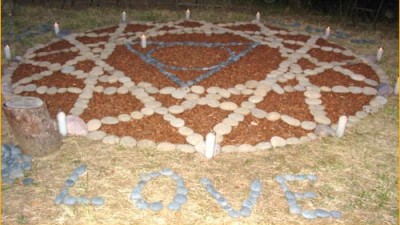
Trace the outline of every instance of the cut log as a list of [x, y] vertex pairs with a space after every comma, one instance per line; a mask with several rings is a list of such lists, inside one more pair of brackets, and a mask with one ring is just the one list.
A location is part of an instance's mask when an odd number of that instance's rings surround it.
[[3, 111], [10, 126], [15, 136], [20, 148], [24, 154], [29, 154], [33, 156], [44, 156], [59, 150], [62, 143], [62, 138], [58, 130], [56, 122], [51, 118], [45, 103], [41, 99], [34, 97], [24, 97], [18, 96], [9, 100], [3, 104]]

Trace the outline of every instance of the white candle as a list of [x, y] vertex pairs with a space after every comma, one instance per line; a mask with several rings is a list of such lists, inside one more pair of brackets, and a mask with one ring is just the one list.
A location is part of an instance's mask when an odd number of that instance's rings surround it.
[[398, 95], [398, 90], [399, 78], [398, 78], [395, 85], [394, 94], [397, 95]]
[[377, 52], [377, 57], [376, 55], [377, 62], [380, 62], [382, 60], [383, 52], [384, 51], [382, 47], [380, 47]]
[[336, 133], [337, 137], [341, 138], [342, 136], [343, 138], [344, 134], [347, 122], [347, 117], [345, 116], [340, 116], [339, 118], [338, 125]]
[[121, 16], [121, 20], [123, 24], [124, 23], [126, 22], [126, 13], [127, 12], [123, 11]]
[[141, 40], [141, 46], [142, 48], [146, 48], [147, 47], [146, 36], [143, 34], [142, 33]]
[[54, 31], [56, 35], [58, 35], [60, 30], [59, 28], [59, 24], [56, 22], [55, 21], [54, 27]]
[[11, 60], [11, 51], [9, 45], [6, 45], [4, 48], [4, 53], [5, 57], [7, 60]]
[[188, 8], [186, 11], [186, 20], [189, 20], [190, 18], [190, 11]]
[[260, 20], [260, 13], [258, 11], [256, 14], [256, 21], [259, 22]]
[[60, 112], [57, 114], [57, 118], [59, 131], [62, 136], [66, 136], [68, 131], [67, 132], [66, 116], [64, 112]]
[[216, 137], [214, 133], [208, 133], [206, 137], [206, 143], [205, 156], [207, 159], [211, 159], [213, 156], [215, 151], [216, 143]]
[[328, 26], [325, 31], [325, 37], [324, 35], [325, 39], [329, 39], [328, 38], [330, 35], [330, 27]]

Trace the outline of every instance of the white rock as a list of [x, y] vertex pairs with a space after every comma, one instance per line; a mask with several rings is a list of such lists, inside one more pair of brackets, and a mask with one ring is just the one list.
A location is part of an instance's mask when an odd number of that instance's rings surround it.
[[219, 107], [223, 110], [231, 111], [236, 109], [238, 107], [236, 103], [230, 102], [222, 102]]
[[315, 122], [322, 124], [324, 124], [329, 125], [331, 122], [331, 120], [327, 117], [324, 115], [318, 115], [314, 116], [314, 118]]
[[304, 92], [304, 95], [309, 98], [320, 98], [321, 96], [320, 92], [313, 90], [308, 90]]
[[244, 120], [244, 116], [241, 114], [235, 113], [231, 113], [228, 117], [236, 121], [240, 122]]
[[263, 101], [263, 97], [262, 96], [254, 95], [255, 96], [251, 96], [249, 99], [249, 102], [256, 104], [262, 101]]
[[171, 120], [170, 123], [172, 126], [177, 128], [182, 127], [185, 125], [185, 121], [179, 118], [175, 118]]
[[272, 87], [271, 85], [272, 90], [278, 94], [284, 94], [285, 91], [284, 90], [282, 87], [275, 83], [273, 85], [272, 83]]
[[306, 98], [305, 101], [306, 104], [311, 105], [318, 105], [322, 104], [322, 100], [318, 98]]
[[114, 117], [107, 116], [109, 117], [103, 117], [105, 118], [101, 119], [101, 123], [104, 124], [111, 124], [109, 125], [117, 124], [119, 122], [118, 118]]
[[301, 127], [305, 130], [314, 130], [316, 127], [316, 123], [311, 121], [302, 121], [301, 123]]
[[288, 124], [292, 126], [296, 126], [296, 127], [301, 125], [301, 122], [297, 119], [287, 115], [282, 115], [281, 117], [282, 121], [283, 121]]
[[350, 86], [349, 89], [350, 92], [354, 94], [359, 94], [363, 92], [363, 89], [360, 87], [354, 86]]
[[102, 142], [105, 144], [114, 144], [119, 143], [120, 139], [120, 138], [114, 135], [108, 135], [104, 137], [103, 136]]
[[127, 147], [133, 147], [137, 145], [137, 143], [136, 139], [132, 138], [134, 137], [127, 136], [125, 136], [120, 139], [120, 144]]
[[89, 132], [98, 130], [101, 126], [101, 121], [97, 119], [93, 119], [91, 120], [87, 123], [87, 127]]
[[247, 115], [251, 112], [250, 109], [242, 107], [240, 107], [236, 109], [235, 108], [234, 112], [239, 114], [246, 115]]
[[271, 139], [270, 144], [271, 142], [271, 144], [274, 148], [277, 147], [281, 147], [286, 145], [286, 140], [278, 136], [273, 136]]
[[194, 146], [198, 144], [199, 142], [203, 142], [204, 140], [203, 141], [203, 136], [199, 134], [195, 133], [192, 134], [186, 137], [186, 141], [190, 144]]
[[178, 114], [184, 112], [184, 108], [182, 106], [178, 105], [173, 105], [172, 107], [171, 105], [168, 109], [169, 112], [173, 114]]
[[277, 112], [269, 112], [266, 117], [268, 119], [266, 120], [272, 121], [276, 121], [280, 119], [281, 117], [281, 115]]
[[186, 153], [194, 153], [195, 151], [195, 150], [194, 146], [193, 146], [186, 144], [180, 144], [176, 146], [176, 149], [179, 151]]
[[225, 145], [227, 146], [222, 146], [221, 151], [224, 152], [228, 153], [237, 152], [238, 150], [238, 148], [236, 146], [232, 145]]
[[272, 146], [270, 142], [261, 142], [259, 143], [255, 146], [255, 147], [260, 150], [267, 150], [271, 148], [272, 148]]
[[377, 94], [377, 90], [375, 88], [369, 87], [368, 88], [367, 86], [363, 88], [363, 93], [366, 95], [375, 95]]
[[69, 87], [68, 86], [67, 91], [71, 93], [79, 94], [83, 91], [79, 88], [75, 87]]
[[147, 149], [152, 149], [156, 148], [156, 146], [155, 142], [147, 139], [142, 139], [144, 140], [141, 140], [137, 142], [137, 146], [138, 148]]
[[122, 86], [118, 88], [117, 91], [118, 94], [125, 94], [129, 92], [129, 88], [125, 86]]
[[348, 93], [349, 91], [350, 90], [346, 87], [339, 85], [335, 85], [337, 86], [332, 87], [332, 92], [339, 93]]
[[174, 90], [171, 94], [173, 95], [171, 96], [177, 99], [183, 99], [188, 92], [188, 90], [184, 89], [178, 89]]
[[162, 115], [164, 115], [168, 113], [168, 109], [164, 107], [158, 107], [154, 109], [155, 113]]
[[290, 145], [299, 144], [300, 143], [300, 139], [295, 137], [291, 137], [286, 139], [286, 144]]
[[246, 82], [245, 85], [247, 88], [252, 89], [256, 88], [258, 84], [258, 81], [254, 80], [250, 80]]
[[225, 123], [220, 123], [216, 125], [215, 125], [214, 129], [213, 129], [216, 133], [220, 135], [224, 135], [230, 133], [232, 129], [233, 128], [229, 125]]
[[146, 107], [141, 109], [141, 113], [144, 115], [149, 116], [154, 114], [154, 110], [151, 108]]
[[262, 119], [266, 117], [267, 116], [267, 112], [266, 112], [263, 110], [256, 108], [252, 109], [251, 108], [251, 113], [255, 118]]
[[89, 139], [94, 140], [99, 140], [103, 139], [106, 135], [107, 134], [103, 131], [92, 131], [94, 132], [89, 132], [87, 136]]
[[178, 130], [179, 134], [180, 134], [184, 136], [186, 136], [190, 135], [194, 133], [192, 129], [188, 127], [184, 126], [181, 127], [180, 126]]
[[174, 151], [176, 149], [176, 145], [168, 142], [162, 142], [158, 144], [156, 148], [156, 150], [161, 151]]
[[126, 122], [131, 120], [132, 119], [130, 115], [128, 114], [120, 114], [119, 116], [118, 114], [118, 119], [122, 122]]
[[35, 84], [29, 84], [24, 87], [24, 91], [29, 92], [36, 91], [37, 87]]
[[160, 90], [159, 91], [160, 94], [172, 94], [172, 92], [173, 92], [177, 89], [173, 87], [165, 87]]
[[116, 93], [117, 89], [116, 87], [108, 87], [104, 89], [104, 94], [107, 95], [111, 95]]
[[256, 151], [256, 148], [253, 146], [249, 144], [242, 144], [240, 145], [239, 145], [237, 150], [240, 152], [252, 152]]
[[42, 94], [46, 93], [48, 88], [46, 87], [48, 86], [41, 86], [37, 88], [36, 91], [37, 93]]
[[133, 112], [129, 115], [134, 119], [139, 120], [143, 118], [144, 116], [144, 114], [140, 112], [136, 111]]
[[195, 85], [191, 87], [191, 91], [194, 93], [199, 94], [203, 94], [205, 90], [204, 87], [196, 85]]

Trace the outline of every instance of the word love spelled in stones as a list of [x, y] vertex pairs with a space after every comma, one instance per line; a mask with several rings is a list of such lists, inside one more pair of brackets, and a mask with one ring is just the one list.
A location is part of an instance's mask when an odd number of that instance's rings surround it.
[[[129, 199], [134, 202], [137, 208], [143, 210], [151, 210], [156, 212], [161, 211], [164, 207], [161, 201], [151, 202], [146, 201], [142, 194], [143, 189], [148, 182], [161, 176], [165, 176], [170, 178], [175, 182], [176, 188], [175, 194], [172, 201], [165, 207], [172, 211], [179, 211], [184, 204], [188, 202], [188, 189], [185, 184], [184, 179], [169, 168], [165, 168], [160, 171], [140, 174], [140, 180], [131, 192]], [[275, 179], [280, 186], [285, 195], [289, 208], [290, 214], [298, 214], [308, 219], [323, 218], [340, 218], [342, 213], [333, 209], [332, 211], [321, 209], [305, 210], [298, 204], [298, 200], [303, 200], [307, 198], [317, 198], [316, 193], [310, 191], [302, 193], [290, 190], [287, 183], [293, 181], [307, 181], [314, 182], [318, 179], [316, 175], [297, 174], [297, 175], [288, 174], [286, 175], [278, 175]], [[258, 200], [261, 195], [262, 185], [260, 179], [254, 179], [250, 186], [250, 192], [248, 198], [244, 200], [240, 209], [236, 210], [232, 208], [228, 200], [219, 192], [215, 188], [210, 179], [201, 177], [200, 182], [204, 187], [207, 192], [228, 215], [234, 218], [245, 217], [249, 217]], [[95, 206], [101, 206], [105, 204], [105, 200], [101, 197], [96, 197], [91, 199], [83, 196], [79, 197], [74, 197], [69, 194], [69, 188], [73, 187], [80, 177], [86, 173], [87, 165], [82, 165], [75, 169], [69, 178], [65, 181], [63, 190], [55, 197], [55, 204], [62, 204], [71, 206], [80, 204], [84, 205], [91, 204]]]

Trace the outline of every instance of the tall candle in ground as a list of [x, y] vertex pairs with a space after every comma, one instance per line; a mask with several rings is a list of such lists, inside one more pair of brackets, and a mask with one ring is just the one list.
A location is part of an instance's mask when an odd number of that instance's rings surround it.
[[4, 55], [7, 60], [11, 60], [11, 51], [9, 45], [6, 45], [4, 48]]
[[327, 27], [325, 31], [325, 37], [324, 35], [325, 39], [328, 39], [330, 35], [331, 29], [330, 31], [330, 27]]
[[383, 53], [383, 49], [384, 48], [380, 47], [377, 52], [377, 57], [376, 55], [377, 62], [380, 62], [382, 59]]
[[66, 136], [68, 131], [67, 132], [66, 116], [64, 112], [59, 112], [57, 115], [57, 119], [59, 131], [62, 136]]
[[186, 20], [189, 20], [190, 18], [190, 11], [188, 8], [186, 11]]
[[216, 145], [216, 137], [214, 133], [208, 133], [206, 137], [206, 143], [205, 156], [207, 159], [211, 159], [213, 156], [215, 151]]
[[123, 11], [121, 17], [121, 22], [124, 23], [126, 22], [126, 13], [127, 12]]
[[256, 14], [256, 21], [259, 22], [260, 20], [260, 13], [258, 11]]
[[345, 116], [340, 116], [339, 118], [338, 125], [336, 133], [337, 137], [341, 138], [342, 136], [343, 138], [345, 130], [347, 123], [347, 117]]
[[142, 48], [146, 48], [147, 46], [146, 36], [143, 34], [141, 37], [141, 46]]
[[60, 24], [56, 23], [54, 25], [54, 31], [56, 35], [58, 35], [60, 30], [59, 25]]

